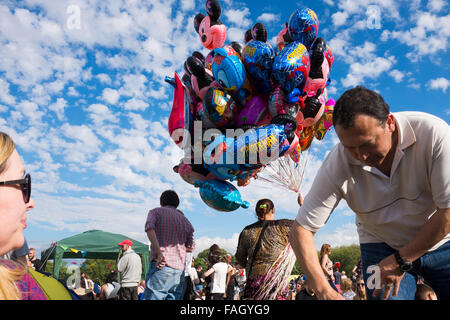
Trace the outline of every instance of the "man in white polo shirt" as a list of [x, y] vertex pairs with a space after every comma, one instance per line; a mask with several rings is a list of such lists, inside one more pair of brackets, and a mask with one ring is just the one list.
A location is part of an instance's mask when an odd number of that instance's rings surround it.
[[435, 291], [440, 299], [450, 299], [450, 220], [450, 132], [448, 124], [443, 120], [429, 114], [418, 112], [389, 113], [389, 107], [380, 95], [363, 87], [358, 86], [345, 92], [337, 101], [333, 115], [334, 126], [340, 141], [326, 157], [298, 213], [290, 234], [290, 241], [302, 269], [319, 299], [342, 299], [340, 295], [330, 287], [324, 276], [319, 263], [313, 239], [314, 235], [325, 223], [341, 199], [345, 199], [348, 205], [356, 213], [356, 223], [359, 236], [364, 277], [366, 285], [372, 270], [380, 270], [370, 278], [379, 281], [376, 286], [367, 288], [368, 298], [387, 299], [414, 299], [417, 275], [421, 275]]

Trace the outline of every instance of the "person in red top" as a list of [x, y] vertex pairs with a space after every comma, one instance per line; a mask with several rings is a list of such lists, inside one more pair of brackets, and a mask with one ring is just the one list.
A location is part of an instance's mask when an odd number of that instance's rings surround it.
[[161, 207], [156, 208], [149, 211], [145, 225], [145, 230], [151, 243], [151, 264], [146, 276], [146, 287], [144, 293], [144, 300], [182, 300], [184, 288], [184, 275], [186, 252], [192, 252], [194, 249], [194, 239], [193, 237], [194, 229], [191, 224], [181, 211], [177, 210], [179, 203], [179, 199], [177, 193], [171, 189], [163, 192], [160, 198]]

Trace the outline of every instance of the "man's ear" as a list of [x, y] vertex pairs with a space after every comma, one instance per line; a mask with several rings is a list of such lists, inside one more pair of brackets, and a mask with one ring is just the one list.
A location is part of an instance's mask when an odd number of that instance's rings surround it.
[[394, 132], [396, 127], [395, 122], [395, 121], [394, 117], [392, 113], [389, 113], [389, 114], [386, 121], [386, 125], [388, 129], [390, 132]]

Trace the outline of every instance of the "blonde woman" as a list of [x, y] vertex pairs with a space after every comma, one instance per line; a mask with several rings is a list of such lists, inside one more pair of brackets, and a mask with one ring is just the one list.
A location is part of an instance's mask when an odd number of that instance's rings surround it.
[[[24, 242], [23, 231], [26, 227], [26, 222], [27, 212], [34, 207], [34, 203], [30, 196], [31, 192], [31, 179], [29, 174], [25, 175], [25, 170], [19, 155], [12, 140], [7, 134], [0, 132], [0, 239], [0, 255], [21, 247]], [[31, 278], [27, 272], [26, 267], [15, 263], [9, 260], [0, 260], [0, 300], [17, 300], [22, 299], [45, 300], [46, 297], [35, 281]]]
[[329, 257], [331, 253], [331, 245], [325, 243], [325, 244], [322, 245], [319, 256], [319, 259], [321, 267], [331, 287], [338, 292], [339, 292], [334, 283], [333, 267], [333, 263]]
[[356, 294], [353, 299], [354, 300], [367, 300], [367, 297], [365, 288], [365, 284], [363, 278], [358, 278], [356, 282]]

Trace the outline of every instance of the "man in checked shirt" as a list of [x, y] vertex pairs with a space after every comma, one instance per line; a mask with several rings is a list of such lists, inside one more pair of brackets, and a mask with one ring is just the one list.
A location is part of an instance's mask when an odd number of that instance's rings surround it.
[[195, 246], [193, 238], [194, 229], [191, 224], [181, 211], [178, 210], [179, 200], [177, 193], [171, 189], [163, 192], [160, 198], [160, 203], [161, 207], [155, 208], [149, 211], [145, 226], [145, 230], [151, 243], [151, 264], [146, 276], [146, 287], [144, 293], [144, 300], [182, 300], [184, 289], [184, 275], [186, 252], [192, 252]]

